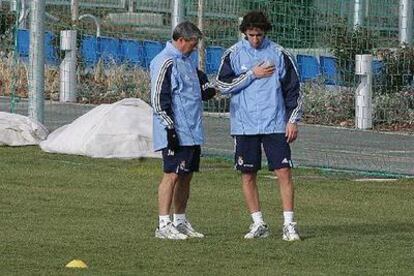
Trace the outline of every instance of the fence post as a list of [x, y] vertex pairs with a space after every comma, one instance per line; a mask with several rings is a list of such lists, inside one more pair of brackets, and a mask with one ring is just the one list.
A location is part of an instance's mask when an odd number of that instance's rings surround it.
[[363, 1], [365, 0], [354, 0], [354, 29], [356, 29], [359, 27], [363, 26], [364, 22], [364, 5]]
[[412, 41], [413, 37], [412, 38], [413, 16], [413, 5], [412, 0], [400, 0], [399, 13], [399, 37], [400, 45], [404, 47], [405, 45], [410, 46], [412, 45]]
[[44, 53], [44, 38], [45, 4], [45, 0], [32, 0], [31, 6], [30, 27], [30, 37], [29, 60], [29, 94], [28, 113], [29, 117], [43, 123], [44, 121], [44, 66], [45, 62]]
[[[205, 49], [204, 36], [203, 36], [198, 45], [198, 50], [199, 64], [198, 64], [200, 71], [201, 69], [204, 73], [205, 71]], [[204, 1], [202, 0], [198, 0], [198, 28], [199, 28], [201, 32], [203, 32], [204, 10]]]
[[135, 12], [136, 8], [135, 5], [135, 1], [133, 0], [129, 0], [128, 5], [128, 12], [132, 13]]
[[17, 0], [11, 0], [10, 3], [10, 10], [11, 12], [15, 12], [18, 11], [19, 8], [18, 7], [19, 5], [17, 4], [19, 4]]
[[355, 124], [356, 128], [365, 130], [372, 128], [372, 69], [372, 55], [366, 54], [364, 55], [356, 55], [356, 64], [355, 73], [361, 76], [361, 80], [359, 85], [357, 88], [355, 98]]
[[71, 19], [73, 23], [73, 24], [77, 24], [76, 22], [78, 21], [79, 17], [79, 5], [78, 0], [71, 0]]
[[28, 8], [29, 2], [28, 4], [26, 0], [21, 0], [20, 3], [20, 14], [18, 19], [19, 23], [19, 28], [22, 29], [26, 29], [27, 27], [27, 16], [29, 12], [29, 6]]
[[[244, 33], [243, 34], [240, 30], [239, 32], [238, 35], [239, 33], [238, 39], [239, 41], [243, 40], [245, 36]], [[239, 17], [238, 20], [238, 24], [237, 28], [238, 30], [240, 26], [243, 21], [243, 17]]]
[[62, 51], [65, 51], [65, 57], [62, 61], [60, 67], [60, 89], [59, 102], [76, 102], [77, 91], [76, 70], [76, 64], [77, 60], [76, 55], [77, 49], [76, 44], [77, 30], [65, 30], [61, 32], [61, 44], [60, 46]]
[[185, 11], [184, 0], [172, 0], [173, 2], [172, 16], [171, 20], [172, 30], [180, 23], [183, 21], [184, 21], [184, 15]]
[[[60, 85], [59, 102], [76, 102], [77, 92], [77, 82], [76, 78], [77, 62], [77, 30], [64, 30], [60, 32], [61, 38], [60, 49], [65, 52], [65, 56], [60, 65]], [[72, 27], [75, 28], [81, 18], [79, 16], [79, 4], [78, 0], [71, 0], [71, 13]]]
[[[10, 113], [14, 113], [15, 111], [15, 106], [19, 99], [16, 95], [16, 89], [15, 84], [16, 86], [17, 73], [14, 71], [11, 76], [10, 83]], [[19, 59], [17, 51], [17, 42], [18, 24], [19, 24], [18, 20], [15, 20], [14, 27], [13, 26], [14, 40], [14, 46], [12, 64], [12, 68], [16, 68], [17, 64], [17, 60]], [[16, 18], [20, 18], [21, 11], [20, 6], [17, 0], [14, 0], [10, 2], [10, 12], [15, 14]]]

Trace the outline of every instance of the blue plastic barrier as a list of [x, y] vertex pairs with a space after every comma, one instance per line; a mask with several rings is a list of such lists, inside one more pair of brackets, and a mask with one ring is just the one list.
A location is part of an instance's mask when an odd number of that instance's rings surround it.
[[101, 58], [105, 65], [109, 64], [120, 63], [122, 59], [121, 49], [120, 44], [120, 40], [116, 38], [108, 37], [98, 37], [88, 35], [83, 37], [80, 47], [80, 51], [84, 64], [85, 62], [86, 67], [90, 67], [96, 65]]
[[[55, 65], [59, 63], [59, 59], [57, 54], [58, 48], [54, 45], [55, 35], [50, 32], [45, 32], [44, 41], [44, 45], [45, 57], [47, 64]], [[19, 57], [24, 61], [28, 61], [29, 56], [30, 42], [30, 35], [29, 30], [23, 29], [17, 29], [17, 52], [19, 53]]]
[[339, 84], [339, 77], [337, 67], [337, 60], [335, 57], [321, 56], [320, 55], [319, 61], [320, 59], [321, 73], [325, 80], [325, 84], [331, 85], [335, 85]]
[[384, 69], [384, 65], [382, 61], [378, 60], [373, 60], [372, 65], [373, 74], [376, 75], [380, 75], [382, 74]]
[[162, 51], [165, 46], [166, 45], [162, 43], [157, 41], [146, 40], [143, 42], [144, 54], [144, 68], [149, 69], [149, 66], [151, 61], [156, 55]]
[[53, 33], [49, 32], [45, 32], [45, 55], [46, 61], [48, 64], [55, 65], [59, 64], [58, 50], [58, 46], [56, 46], [56, 43], [55, 36]]
[[217, 46], [208, 46], [206, 50], [206, 73], [209, 74], [213, 74], [218, 72], [221, 61], [222, 56], [225, 50], [223, 47]]
[[17, 32], [17, 50], [19, 54], [20, 57], [27, 57], [28, 59], [29, 53], [30, 36], [28, 30], [20, 29]]
[[102, 61], [106, 64], [116, 64], [120, 63], [121, 59], [120, 48], [120, 41], [118, 38], [108, 37], [99, 37], [97, 38], [98, 48], [98, 55]]
[[97, 38], [94, 36], [85, 35], [81, 41], [80, 48], [80, 53], [83, 61], [86, 67], [90, 67], [95, 65], [99, 61], [98, 46]]
[[143, 66], [144, 62], [144, 57], [143, 46], [142, 42], [136, 40], [126, 39], [120, 39], [120, 56], [121, 62], [126, 63], [133, 66]]
[[299, 69], [300, 81], [302, 82], [312, 80], [316, 80], [320, 75], [320, 68], [319, 63], [316, 57], [314, 56], [306, 55], [302, 55], [298, 54], [297, 57], [297, 61]]

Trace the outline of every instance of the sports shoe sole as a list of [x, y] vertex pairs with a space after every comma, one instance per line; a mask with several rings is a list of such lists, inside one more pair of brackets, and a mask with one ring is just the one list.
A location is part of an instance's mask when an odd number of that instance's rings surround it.
[[161, 239], [176, 240], [184, 240], [188, 239], [188, 236], [181, 238], [169, 238], [165, 236], [160, 234], [159, 232], [155, 232], [155, 237]]
[[287, 236], [284, 235], [282, 238], [282, 240], [290, 242], [299, 241], [301, 240], [300, 237], [292, 239], [288, 239]]

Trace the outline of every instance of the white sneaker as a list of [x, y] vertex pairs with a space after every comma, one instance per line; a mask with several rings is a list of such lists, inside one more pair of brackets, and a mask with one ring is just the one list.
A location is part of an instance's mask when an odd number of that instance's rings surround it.
[[283, 235], [282, 239], [286, 241], [296, 241], [300, 240], [300, 237], [297, 229], [297, 225], [296, 222], [293, 222], [283, 226]]
[[181, 233], [186, 235], [191, 238], [204, 238], [204, 236], [203, 234], [196, 231], [194, 229], [191, 224], [187, 221], [183, 222], [185, 223], [181, 223], [175, 226], [177, 230]]
[[268, 224], [263, 223], [257, 224], [252, 223], [249, 228], [250, 230], [244, 237], [245, 239], [264, 238], [268, 237], [270, 235], [270, 231], [267, 225]]
[[168, 223], [168, 224], [161, 228], [157, 228], [155, 231], [155, 237], [158, 238], [163, 239], [180, 240], [184, 240], [188, 238], [188, 236], [179, 232], [174, 226], [172, 222]]

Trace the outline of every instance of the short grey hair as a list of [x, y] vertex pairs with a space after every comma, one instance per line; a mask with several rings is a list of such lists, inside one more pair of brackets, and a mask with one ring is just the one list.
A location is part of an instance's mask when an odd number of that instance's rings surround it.
[[175, 41], [179, 39], [179, 38], [183, 38], [187, 40], [195, 38], [197, 39], [201, 39], [203, 35], [202, 34], [202, 33], [198, 27], [192, 23], [188, 21], [184, 21], [184, 22], [178, 24], [174, 29], [172, 35], [172, 39]]

